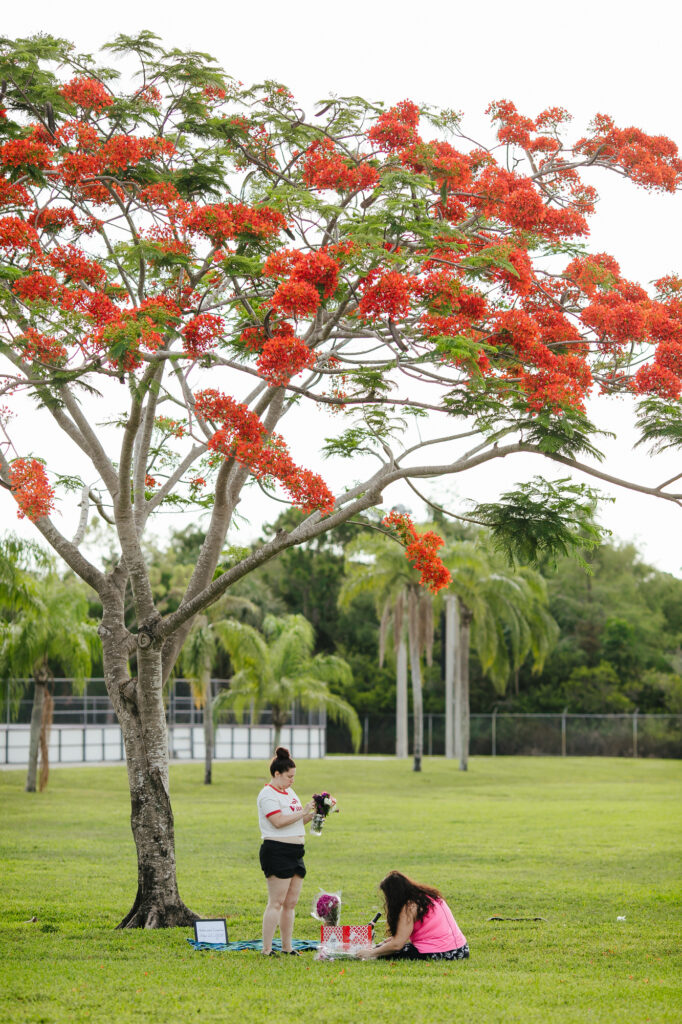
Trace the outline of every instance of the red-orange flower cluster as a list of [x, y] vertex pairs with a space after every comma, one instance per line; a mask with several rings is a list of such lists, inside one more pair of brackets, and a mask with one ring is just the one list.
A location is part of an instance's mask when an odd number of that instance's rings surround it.
[[416, 128], [419, 122], [420, 112], [418, 107], [410, 101], [404, 100], [380, 116], [368, 132], [368, 138], [377, 145], [379, 149], [389, 152], [402, 149], [410, 145], [420, 141]]
[[294, 463], [282, 438], [277, 435], [268, 435], [259, 418], [245, 406], [212, 388], [195, 394], [197, 413], [222, 425], [209, 440], [208, 447], [214, 452], [228, 458], [232, 458], [248, 468], [257, 479], [271, 475], [282, 484], [291, 497], [293, 504], [307, 512], [318, 510], [328, 514], [334, 509], [334, 496], [318, 474], [299, 467]]
[[222, 317], [207, 313], [201, 313], [188, 322], [182, 330], [184, 341], [183, 349], [189, 355], [195, 358], [199, 358], [209, 350], [224, 333], [225, 329], [225, 322]]
[[206, 235], [215, 246], [222, 246], [228, 239], [234, 239], [241, 235], [251, 236], [262, 239], [275, 238], [286, 225], [286, 219], [281, 213], [267, 206], [255, 208], [239, 203], [211, 204], [193, 207], [185, 219], [185, 226], [191, 232]]
[[273, 334], [265, 343], [257, 361], [259, 371], [264, 379], [274, 386], [283, 386], [304, 369], [312, 367], [315, 362], [315, 354], [311, 351], [303, 340], [294, 336], [292, 332], [282, 330]]
[[379, 178], [377, 168], [365, 162], [357, 163], [339, 152], [330, 138], [313, 141], [306, 152], [303, 164], [303, 180], [311, 188], [335, 190], [341, 192], [352, 192], [372, 188], [377, 184]]
[[639, 394], [655, 395], [668, 400], [678, 400], [682, 392], [682, 382], [679, 376], [665, 366], [655, 363], [642, 365], [637, 371], [631, 385], [633, 391]]
[[449, 570], [445, 567], [437, 553], [444, 543], [443, 539], [432, 531], [426, 531], [422, 534], [418, 533], [409, 515], [393, 511], [382, 520], [382, 525], [396, 533], [406, 548], [406, 557], [412, 566], [420, 572], [420, 585], [425, 586], [434, 593], [448, 586], [452, 578]]
[[19, 507], [18, 518], [27, 518], [34, 522], [47, 515], [54, 509], [54, 491], [48, 481], [43, 464], [36, 459], [26, 458], [17, 458], [10, 466], [10, 484], [12, 493]]
[[73, 79], [58, 90], [68, 102], [87, 110], [93, 110], [98, 113], [113, 105], [113, 99], [105, 87], [99, 80], [81, 76]]
[[412, 296], [417, 286], [417, 279], [393, 270], [383, 273], [376, 271], [370, 272], [362, 283], [362, 295], [358, 308], [359, 315], [369, 320], [374, 321], [386, 316], [396, 320], [404, 319], [410, 312]]
[[17, 251], [30, 250], [37, 254], [40, 250], [38, 236], [34, 228], [17, 216], [7, 216], [0, 219], [0, 249], [12, 253]]
[[78, 217], [73, 210], [67, 207], [46, 207], [37, 210], [30, 216], [29, 221], [37, 230], [56, 231], [68, 225], [77, 226], [79, 223]]
[[664, 136], [651, 136], [634, 127], [618, 129], [612, 119], [605, 115], [597, 115], [592, 125], [592, 135], [577, 141], [575, 152], [593, 157], [601, 163], [610, 163], [623, 169], [633, 181], [649, 189], [674, 192], [682, 181], [682, 161], [679, 157], [676, 143]]
[[52, 165], [52, 152], [49, 146], [33, 137], [15, 139], [5, 142], [0, 148], [0, 164], [15, 167], [20, 167], [26, 165], [40, 169], [46, 169]]
[[322, 300], [334, 294], [338, 285], [339, 265], [326, 248], [316, 252], [302, 253], [295, 250], [280, 250], [268, 257], [263, 267], [263, 276], [268, 277], [287, 277], [276, 289], [271, 302], [272, 308], [289, 317], [304, 317], [314, 315]]
[[27, 327], [22, 339], [24, 343], [22, 354], [24, 359], [30, 362], [37, 362], [56, 364], [63, 362], [67, 356], [67, 350], [57, 339], [43, 335], [32, 327]]

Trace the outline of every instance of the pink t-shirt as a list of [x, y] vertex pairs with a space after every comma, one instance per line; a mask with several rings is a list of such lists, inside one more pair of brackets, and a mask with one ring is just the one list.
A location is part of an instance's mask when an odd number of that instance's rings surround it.
[[410, 941], [420, 953], [444, 952], [460, 948], [466, 944], [466, 939], [459, 928], [445, 900], [435, 900], [422, 920], [415, 923], [410, 939]]

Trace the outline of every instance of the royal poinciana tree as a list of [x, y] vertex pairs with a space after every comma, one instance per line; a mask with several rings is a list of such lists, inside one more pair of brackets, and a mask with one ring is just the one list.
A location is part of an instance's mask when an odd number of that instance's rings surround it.
[[[659, 446], [679, 439], [678, 409], [682, 372], [682, 281], [664, 277], [651, 293], [622, 277], [615, 259], [583, 249], [596, 196], [589, 174], [604, 167], [646, 189], [674, 191], [682, 178], [675, 144], [597, 116], [585, 135], [571, 137], [568, 114], [556, 107], [526, 118], [508, 100], [490, 105], [493, 128], [485, 146], [469, 142], [458, 115], [402, 102], [388, 110], [357, 98], [328, 99], [307, 115], [276, 82], [246, 89], [228, 78], [204, 54], [166, 51], [148, 32], [108, 46], [120, 73], [50, 37], [0, 43], [0, 278], [2, 439], [0, 465], [6, 508], [12, 500], [62, 559], [99, 594], [105, 682], [124, 735], [138, 860], [138, 892], [123, 927], [183, 925], [195, 918], [177, 892], [163, 689], [195, 617], [259, 564], [379, 505], [389, 484], [454, 474], [529, 451], [604, 478], [584, 404], [592, 390], [640, 395], [642, 430]], [[576, 541], [593, 505], [589, 497], [537, 479], [480, 513], [502, 538], [521, 538], [527, 549]], [[206, 513], [207, 535], [181, 605], [168, 615], [157, 610], [140, 542], [157, 511], [195, 505]], [[254, 479], [307, 513], [302, 522], [235, 560], [220, 559], [241, 490]], [[311, 450], [290, 452], [283, 435], [289, 412], [306, 404], [336, 409], [338, 430], [325, 444], [328, 455], [371, 453], [377, 458], [370, 476], [358, 483], [356, 464], [332, 486], [309, 468]], [[424, 585], [436, 590], [448, 584], [434, 534], [421, 535], [396, 512], [386, 526], [402, 539]], [[23, 430], [27, 417], [12, 417], [13, 405], [28, 393], [47, 411], [64, 444], [50, 462]], [[106, 572], [84, 553], [82, 539], [91, 508], [114, 526], [121, 558]], [[51, 512], [81, 502], [77, 535], [67, 536]], [[68, 445], [90, 469], [66, 475]], [[124, 623], [126, 589], [133, 593], [136, 629]], [[681, 494], [624, 482], [679, 503]], [[406, 429], [418, 418], [418, 439]]]

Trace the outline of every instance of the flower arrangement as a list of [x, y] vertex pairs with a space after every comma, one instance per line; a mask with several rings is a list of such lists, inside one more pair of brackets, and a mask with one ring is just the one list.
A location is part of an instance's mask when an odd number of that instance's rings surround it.
[[323, 924], [332, 926], [336, 926], [339, 922], [341, 903], [340, 893], [329, 893], [324, 891], [320, 891], [314, 901], [311, 915]]
[[315, 803], [315, 811], [311, 821], [310, 830], [311, 834], [320, 836], [324, 822], [328, 814], [338, 811], [336, 799], [327, 792], [318, 794], [313, 794], [312, 798]]

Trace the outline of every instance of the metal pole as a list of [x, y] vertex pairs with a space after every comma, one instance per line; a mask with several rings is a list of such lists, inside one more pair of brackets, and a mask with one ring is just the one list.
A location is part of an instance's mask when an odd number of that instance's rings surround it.
[[433, 753], [433, 741], [432, 714], [428, 714], [428, 751], [430, 757]]
[[633, 716], [633, 757], [636, 758], [638, 757], [638, 709], [636, 706]]
[[496, 724], [497, 712], [498, 710], [497, 705], [495, 705], [492, 716], [492, 731], [491, 754], [494, 758], [496, 755]]
[[561, 718], [561, 756], [566, 758], [566, 718], [567, 708], [564, 708]]
[[363, 751], [366, 756], [368, 752], [369, 726], [368, 716], [364, 716], [364, 726], [363, 730], [364, 734], [363, 739]]

